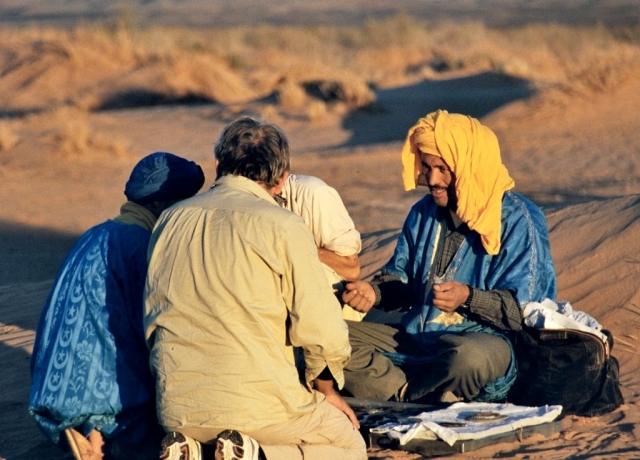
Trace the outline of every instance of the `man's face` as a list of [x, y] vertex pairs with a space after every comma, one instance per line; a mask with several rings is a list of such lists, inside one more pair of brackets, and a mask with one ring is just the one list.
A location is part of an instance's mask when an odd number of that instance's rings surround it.
[[444, 207], [448, 206], [455, 211], [457, 202], [455, 191], [455, 176], [443, 160], [435, 155], [427, 154], [420, 152], [421, 169], [421, 173], [425, 178], [436, 205]]

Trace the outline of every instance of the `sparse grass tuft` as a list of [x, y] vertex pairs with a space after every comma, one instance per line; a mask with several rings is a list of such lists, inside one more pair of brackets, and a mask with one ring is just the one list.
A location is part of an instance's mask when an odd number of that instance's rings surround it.
[[285, 109], [296, 109], [305, 105], [308, 101], [308, 97], [305, 91], [298, 83], [286, 78], [276, 87], [276, 98], [279, 105]]
[[74, 112], [67, 110], [60, 110], [53, 116], [59, 118], [64, 117], [65, 121], [63, 121], [55, 131], [53, 138], [57, 146], [56, 151], [60, 156], [71, 157], [85, 156], [97, 154], [106, 154], [116, 158], [122, 158], [129, 155], [129, 143], [123, 139], [115, 139], [109, 138], [93, 130], [89, 124]]
[[20, 139], [9, 126], [6, 122], [0, 122], [0, 151], [8, 151], [17, 145]]

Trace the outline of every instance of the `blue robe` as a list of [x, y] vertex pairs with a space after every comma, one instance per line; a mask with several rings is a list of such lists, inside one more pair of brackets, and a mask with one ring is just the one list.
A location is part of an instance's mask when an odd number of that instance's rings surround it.
[[[483, 248], [479, 234], [469, 231], [440, 281], [457, 281], [482, 290], [510, 290], [521, 308], [530, 302], [556, 298], [556, 276], [550, 252], [546, 220], [540, 209], [524, 197], [510, 190], [503, 196], [501, 219], [501, 245], [499, 253], [493, 257]], [[437, 335], [447, 332], [484, 332], [503, 336], [508, 343], [505, 333], [457, 313], [447, 314], [432, 305], [432, 292], [425, 293], [428, 278], [439, 232], [446, 232], [446, 226], [437, 219], [438, 207], [429, 194], [413, 206], [405, 222], [392, 258], [383, 268], [383, 272], [397, 276], [412, 288], [412, 307], [402, 318], [403, 327], [423, 348], [427, 348]], [[512, 350], [512, 361], [507, 374], [484, 388], [477, 400], [487, 401], [503, 399], [516, 378], [515, 362]]]
[[143, 335], [143, 291], [147, 269], [147, 249], [151, 232], [142, 226], [108, 221], [87, 231], [78, 241], [68, 256], [52, 288], [39, 321], [31, 363], [32, 380], [29, 404], [29, 410], [44, 433], [56, 443], [60, 443], [60, 433], [69, 427], [74, 427], [86, 435], [95, 427], [107, 438], [115, 438], [126, 430], [126, 436], [120, 441], [133, 445], [158, 427], [155, 409], [155, 381], [149, 369], [149, 355]]

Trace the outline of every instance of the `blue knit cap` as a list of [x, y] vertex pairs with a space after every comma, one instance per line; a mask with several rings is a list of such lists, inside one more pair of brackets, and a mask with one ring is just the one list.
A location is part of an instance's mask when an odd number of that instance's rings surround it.
[[142, 205], [155, 201], [168, 201], [181, 200], [195, 195], [200, 189], [204, 183], [204, 174], [200, 166], [193, 162], [166, 152], [155, 152], [145, 157], [136, 164], [126, 185], [124, 192], [128, 200]]

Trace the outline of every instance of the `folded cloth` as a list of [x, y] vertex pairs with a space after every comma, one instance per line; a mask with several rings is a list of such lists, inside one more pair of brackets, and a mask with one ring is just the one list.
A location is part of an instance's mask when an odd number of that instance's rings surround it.
[[584, 312], [574, 310], [568, 302], [561, 302], [557, 304], [548, 298], [541, 302], [531, 302], [527, 304], [523, 310], [523, 319], [525, 324], [530, 327], [541, 329], [570, 329], [590, 333], [599, 337], [605, 342], [607, 341], [606, 335], [601, 332], [602, 326], [592, 317]]
[[441, 439], [451, 446], [457, 441], [480, 439], [496, 435], [512, 432], [521, 428], [548, 423], [556, 419], [562, 413], [562, 406], [558, 405], [534, 407], [520, 406], [507, 403], [502, 404], [494, 403], [469, 403], [461, 402], [452, 405], [445, 409], [422, 413], [412, 418], [418, 421], [413, 425], [404, 424], [388, 423], [372, 429], [372, 433], [386, 433], [388, 437], [399, 440], [400, 445], [404, 445], [412, 439]]

